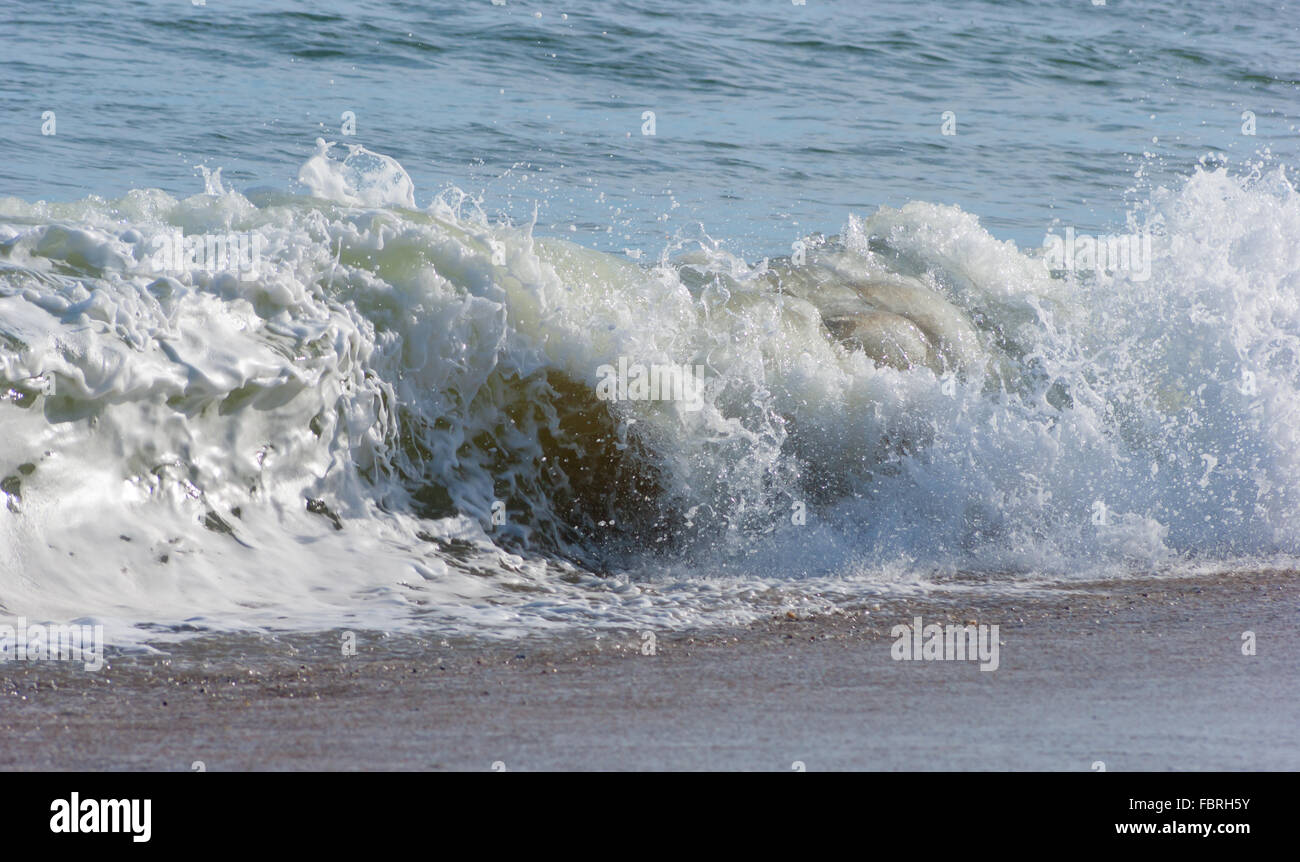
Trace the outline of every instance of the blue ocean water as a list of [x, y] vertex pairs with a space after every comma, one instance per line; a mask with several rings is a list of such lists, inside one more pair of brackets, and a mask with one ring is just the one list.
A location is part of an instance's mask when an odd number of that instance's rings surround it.
[[[960, 205], [999, 237], [1035, 246], [1055, 220], [1100, 232], [1119, 221], [1145, 187], [1135, 176], [1186, 175], [1207, 153], [1242, 162], [1263, 151], [1292, 164], [1300, 137], [1300, 5], [1202, 0], [1180, 3], [1074, 0], [979, 0], [957, 4], [908, 0], [774, 0], [621, 2], [376, 2], [256, 0], [105, 2], [3, 3], [0, 42], [0, 193], [27, 199], [69, 200], [156, 186], [178, 196], [202, 189], [193, 166], [221, 167], [228, 187], [289, 189], [316, 136], [339, 140], [345, 111], [356, 114], [354, 142], [396, 158], [414, 179], [421, 203], [450, 184], [482, 197], [486, 211], [527, 221], [536, 209], [539, 229], [606, 250], [637, 248], [654, 255], [677, 233], [703, 229], [745, 258], [789, 252], [790, 242], [812, 231], [836, 232], [849, 213], [916, 200]], [[41, 136], [44, 111], [56, 112], [57, 135]], [[642, 135], [644, 111], [655, 112], [655, 136]], [[1255, 114], [1255, 135], [1242, 135], [1245, 111]], [[947, 111], [954, 115], [956, 135], [941, 134]]]

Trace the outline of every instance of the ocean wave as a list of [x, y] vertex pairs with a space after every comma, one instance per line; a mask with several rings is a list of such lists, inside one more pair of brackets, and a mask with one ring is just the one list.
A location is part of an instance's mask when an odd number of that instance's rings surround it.
[[[956, 573], [1026, 585], [1192, 567], [1269, 565], [1300, 554], [1300, 202], [1285, 174], [1198, 168], [1179, 188], [1159, 190], [1124, 229], [1143, 244], [1140, 266], [1053, 269], [1054, 245], [1025, 251], [993, 237], [961, 208], [917, 202], [851, 218], [836, 236], [803, 236], [784, 257], [746, 262], [700, 230], [644, 263], [535, 235], [530, 225], [491, 223], [468, 196], [450, 189], [421, 209], [402, 165], [382, 154], [321, 143], [298, 175], [306, 194], [237, 194], [211, 174], [204, 193], [180, 201], [156, 189], [66, 204], [0, 199], [0, 615], [100, 620], [157, 634], [169, 627], [437, 626], [503, 634], [552, 625], [678, 625], [751, 618], [768, 602], [816, 601], [816, 592], [912, 588]], [[636, 388], [641, 370], [675, 372], [673, 392]]]

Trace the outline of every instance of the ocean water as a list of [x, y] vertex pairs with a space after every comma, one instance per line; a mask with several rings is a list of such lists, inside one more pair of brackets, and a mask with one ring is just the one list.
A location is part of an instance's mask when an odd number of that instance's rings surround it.
[[[1097, 578], [1294, 566], [1300, 551], [1300, 202], [1292, 178], [1300, 135], [1300, 9], [1295, 4], [1023, 2], [492, 3], [168, 2], [0, 5], [0, 618], [104, 621], [118, 641], [207, 630], [365, 627], [507, 636], [550, 628], [652, 628], [740, 622], [790, 607], [824, 608], [884, 591], [1036, 589]], [[672, 368], [682, 376], [676, 398], [606, 400], [611, 369]]]

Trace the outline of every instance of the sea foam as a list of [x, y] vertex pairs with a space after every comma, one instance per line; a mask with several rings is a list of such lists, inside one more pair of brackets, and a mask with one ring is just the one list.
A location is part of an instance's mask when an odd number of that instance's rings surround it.
[[[772, 602], [825, 602], [882, 589], [918, 589], [960, 573], [964, 583], [1038, 584], [1140, 573], [1291, 565], [1300, 544], [1300, 199], [1282, 171], [1246, 176], [1202, 168], [1134, 214], [1151, 238], [1150, 272], [1053, 272], [1044, 254], [995, 239], [962, 209], [917, 202], [852, 218], [835, 237], [807, 236], [800, 260], [742, 261], [708, 238], [674, 242], [655, 263], [634, 262], [490, 220], [454, 189], [418, 209], [410, 176], [389, 156], [321, 143], [298, 175], [308, 194], [239, 195], [210, 175], [205, 193], [180, 201], [154, 189], [65, 204], [0, 199], [0, 617], [105, 621], [118, 640], [207, 628], [427, 627], [505, 635], [554, 626], [655, 627], [753, 619]], [[602, 367], [700, 368], [699, 402], [598, 398]], [[234, 271], [176, 253], [159, 274], [157, 237], [256, 237], [257, 268]]]

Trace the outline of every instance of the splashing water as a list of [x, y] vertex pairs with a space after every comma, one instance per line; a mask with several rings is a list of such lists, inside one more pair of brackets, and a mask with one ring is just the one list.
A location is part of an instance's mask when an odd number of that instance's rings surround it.
[[[701, 231], [647, 265], [534, 234], [530, 225], [491, 224], [469, 198], [452, 190], [418, 210], [412, 180], [394, 159], [354, 146], [344, 156], [323, 140], [298, 175], [310, 196], [231, 193], [210, 173], [204, 194], [178, 201], [155, 189], [67, 204], [0, 201], [0, 614], [105, 621], [119, 631], [365, 625], [509, 634], [544, 626], [669, 626], [749, 619], [763, 612], [762, 597], [809, 602], [818, 594], [918, 588], [949, 575], [1021, 585], [1159, 571], [1287, 565], [1300, 550], [1300, 202], [1285, 174], [1202, 168], [1135, 214], [1152, 243], [1148, 270], [1053, 274], [1041, 253], [996, 240], [960, 208], [917, 203], [851, 218], [836, 237], [808, 236], [794, 257], [746, 263]], [[601, 368], [626, 363], [703, 369], [702, 402], [600, 399]]]

